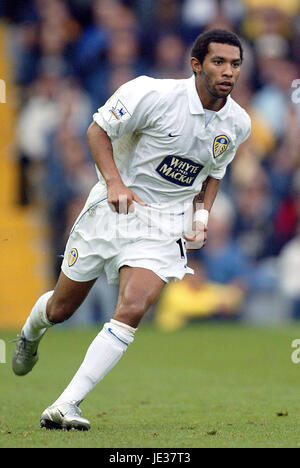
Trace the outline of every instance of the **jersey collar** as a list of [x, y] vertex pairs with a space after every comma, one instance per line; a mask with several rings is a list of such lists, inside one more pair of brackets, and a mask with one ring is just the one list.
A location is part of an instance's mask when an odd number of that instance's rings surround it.
[[[189, 107], [191, 114], [204, 114], [204, 110], [199, 96], [197, 92], [195, 81], [195, 74], [192, 77], [186, 80], [187, 84]], [[216, 113], [216, 117], [217, 115], [222, 121], [227, 117], [230, 111], [232, 98], [228, 95], [226, 103], [221, 110]]]
[[221, 120], [225, 120], [226, 117], [228, 117], [230, 111], [232, 99], [230, 95], [228, 95], [227, 98], [226, 103], [216, 114]]
[[204, 114], [204, 110], [199, 96], [197, 92], [195, 81], [195, 75], [192, 76], [192, 77], [186, 80], [187, 84], [189, 107], [191, 114]]

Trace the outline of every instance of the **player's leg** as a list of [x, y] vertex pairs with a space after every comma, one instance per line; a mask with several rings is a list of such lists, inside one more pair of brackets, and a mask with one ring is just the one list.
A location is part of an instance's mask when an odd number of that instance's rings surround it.
[[97, 279], [82, 282], [74, 281], [69, 278], [62, 272], [61, 273], [55, 288], [53, 294], [49, 299], [47, 303], [46, 314], [48, 319], [52, 324], [61, 323], [69, 319], [80, 306], [88, 294]]
[[[58, 409], [63, 412], [67, 408], [76, 408], [85, 397], [117, 363], [126, 350], [129, 344], [133, 342], [137, 325], [147, 310], [159, 295], [166, 283], [150, 270], [139, 268], [133, 268], [125, 266], [120, 269], [120, 284], [118, 302], [113, 319], [108, 323], [104, 324], [103, 328], [91, 344], [86, 354], [85, 359], [69, 385], [62, 394], [41, 416], [41, 425], [47, 427], [51, 426], [53, 421], [57, 424], [59, 417]], [[82, 427], [72, 426], [76, 428], [86, 429], [90, 427], [86, 424], [80, 423]], [[60, 417], [60, 424], [65, 424], [64, 420]]]
[[113, 319], [135, 328], [137, 327], [144, 314], [158, 297], [166, 283], [158, 276], [150, 270], [142, 268], [132, 268], [128, 266], [123, 266], [120, 271], [120, 285], [117, 304]]
[[54, 291], [50, 291], [44, 294], [38, 299], [31, 312], [23, 328], [18, 340], [13, 357], [13, 370], [16, 375], [25, 375], [32, 370], [38, 359], [37, 349], [40, 341], [46, 330], [55, 324], [60, 323], [68, 319], [77, 309], [81, 304], [87, 295], [96, 280], [85, 282], [76, 282], [70, 279], [61, 273]]

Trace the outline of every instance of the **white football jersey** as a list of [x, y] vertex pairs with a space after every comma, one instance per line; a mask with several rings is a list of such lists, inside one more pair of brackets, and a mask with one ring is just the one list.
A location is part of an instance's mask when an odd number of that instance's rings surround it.
[[[145, 76], [141, 76], [121, 86], [99, 111], [92, 118], [108, 135], [112, 141], [115, 161], [124, 183], [133, 190], [148, 204], [160, 204], [170, 206], [190, 202], [201, 190], [202, 184], [208, 176], [218, 179], [224, 178], [227, 165], [232, 161], [238, 147], [250, 134], [251, 125], [249, 115], [229, 96], [224, 107], [214, 114], [206, 126], [205, 112], [196, 89], [194, 74], [191, 78], [179, 80], [167, 79], [155, 79]], [[104, 181], [99, 171], [97, 170], [100, 181]]]

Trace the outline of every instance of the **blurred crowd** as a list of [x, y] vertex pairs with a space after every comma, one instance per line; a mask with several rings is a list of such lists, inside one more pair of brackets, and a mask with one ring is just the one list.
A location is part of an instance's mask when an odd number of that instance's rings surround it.
[[[300, 42], [300, 8], [298, 0], [6, 0], [0, 4], [0, 15], [10, 23], [10, 44], [19, 99], [19, 116], [16, 132], [20, 173], [19, 204], [40, 204], [46, 207], [51, 233], [54, 275], [58, 274], [65, 243], [70, 228], [97, 177], [87, 146], [85, 134], [93, 114], [121, 84], [141, 74], [159, 78], [186, 78], [191, 76], [189, 57], [192, 44], [199, 33], [216, 27], [235, 31], [241, 39], [246, 53], [241, 75], [232, 97], [249, 112], [252, 120], [252, 135], [240, 149], [223, 182], [209, 222], [209, 239], [205, 248], [190, 259], [197, 264], [195, 280], [187, 277], [185, 286], [192, 294], [198, 281], [198, 289], [205, 288], [210, 284], [231, 297], [232, 301], [216, 301], [213, 307], [199, 308], [198, 316], [223, 315], [226, 302], [226, 315], [237, 312], [246, 319], [260, 321], [300, 317]], [[166, 316], [167, 291], [157, 309], [158, 322], [168, 328], [168, 320], [160, 318]], [[184, 286], [174, 283], [172, 296]], [[97, 303], [97, 291], [93, 297]]]

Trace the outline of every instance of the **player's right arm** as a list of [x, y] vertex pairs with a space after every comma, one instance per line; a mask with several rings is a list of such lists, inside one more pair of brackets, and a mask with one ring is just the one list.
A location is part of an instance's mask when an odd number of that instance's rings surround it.
[[121, 86], [113, 95], [93, 116], [94, 121], [90, 126], [87, 133], [87, 139], [93, 158], [107, 185], [108, 191], [108, 200], [111, 208], [116, 210], [121, 213], [128, 213], [130, 205], [133, 210], [133, 200], [141, 204], [146, 205], [137, 195], [124, 184], [113, 156], [113, 151], [112, 142], [118, 139], [125, 134], [131, 134], [136, 131], [140, 131], [148, 126], [151, 120], [151, 115], [157, 99], [157, 94], [153, 89], [153, 80], [147, 77], [139, 77]]
[[113, 157], [113, 150], [111, 141], [107, 134], [97, 123], [92, 122], [87, 131], [87, 140], [93, 158], [107, 185], [108, 197], [108, 202], [113, 211], [126, 214], [132, 209], [134, 201], [142, 205], [147, 205], [138, 196], [138, 195], [126, 186], [123, 182]]

